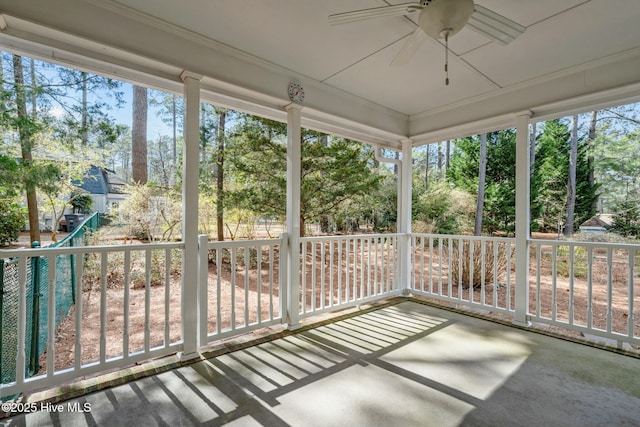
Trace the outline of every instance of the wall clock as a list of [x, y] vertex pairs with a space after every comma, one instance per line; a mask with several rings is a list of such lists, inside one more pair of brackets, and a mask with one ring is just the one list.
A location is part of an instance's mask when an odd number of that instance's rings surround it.
[[303, 102], [305, 94], [304, 90], [300, 84], [296, 83], [290, 83], [288, 89], [288, 95], [290, 100], [295, 103], [300, 104]]

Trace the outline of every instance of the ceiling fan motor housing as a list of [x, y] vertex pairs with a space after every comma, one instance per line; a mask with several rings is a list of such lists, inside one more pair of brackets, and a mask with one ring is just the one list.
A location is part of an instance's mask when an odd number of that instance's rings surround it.
[[428, 36], [436, 39], [443, 38], [446, 33], [449, 37], [460, 31], [465, 25], [474, 11], [474, 4], [473, 0], [432, 0], [421, 12], [419, 18], [419, 26]]

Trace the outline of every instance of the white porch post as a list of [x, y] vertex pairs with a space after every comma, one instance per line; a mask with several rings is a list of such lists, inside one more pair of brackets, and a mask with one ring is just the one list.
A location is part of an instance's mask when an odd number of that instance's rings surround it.
[[300, 302], [299, 304], [300, 292], [299, 286], [300, 262], [300, 205], [301, 187], [300, 183], [301, 177], [301, 114], [302, 106], [293, 103], [286, 106], [287, 116], [287, 192], [286, 217], [288, 240], [287, 262], [288, 267], [287, 294], [287, 323], [289, 329], [298, 329], [299, 325]]
[[412, 142], [410, 139], [402, 140], [402, 158], [398, 191], [401, 192], [400, 201], [398, 208], [398, 214], [397, 225], [398, 231], [401, 235], [399, 238], [399, 254], [398, 277], [399, 281], [398, 286], [402, 289], [404, 294], [409, 294], [411, 287], [411, 252], [410, 247], [411, 243], [411, 239], [410, 235], [411, 231], [412, 193]]
[[182, 282], [182, 326], [183, 352], [179, 355], [182, 360], [187, 360], [199, 357], [199, 334], [198, 283], [198, 201], [199, 193], [198, 189], [199, 171], [199, 111], [200, 93], [199, 82], [202, 76], [185, 71], [180, 76], [184, 84], [185, 111], [184, 130], [183, 165], [182, 204], [182, 238], [185, 245], [183, 257]]
[[514, 323], [521, 325], [528, 325], [527, 313], [529, 302], [529, 247], [530, 225], [530, 169], [529, 146], [529, 122], [530, 112], [517, 114], [516, 121], [516, 186], [515, 253], [515, 314]]

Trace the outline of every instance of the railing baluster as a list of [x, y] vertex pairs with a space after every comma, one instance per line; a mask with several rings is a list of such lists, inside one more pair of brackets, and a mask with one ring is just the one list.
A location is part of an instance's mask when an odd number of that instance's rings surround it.
[[587, 282], [587, 328], [590, 329], [593, 327], [593, 248], [589, 246], [588, 251], [588, 259]]
[[55, 370], [55, 353], [56, 319], [56, 300], [55, 295], [57, 274], [56, 261], [57, 257], [54, 255], [48, 255], [48, 281], [49, 285], [48, 290], [48, 309], [47, 348], [47, 358], [46, 363], [47, 377], [52, 377]]
[[231, 250], [231, 264], [230, 268], [231, 274], [231, 316], [230, 323], [232, 331], [236, 329], [236, 308], [237, 304], [236, 297], [236, 262], [237, 250], [234, 246]]
[[632, 339], [634, 335], [634, 281], [635, 257], [635, 251], [631, 249], [628, 249], [628, 301], [627, 324], [627, 336]]
[[311, 242], [311, 247], [312, 251], [311, 258], [311, 310], [314, 311], [316, 310], [316, 285], [317, 287], [316, 274], [317, 263], [316, 256], [317, 256], [316, 251], [316, 242]]
[[557, 322], [557, 258], [558, 244], [553, 244], [552, 247], [552, 320]]
[[[222, 271], [223, 253], [224, 249], [220, 248], [216, 249], [216, 333], [218, 336], [221, 332], [222, 316], [222, 306], [221, 302], [222, 296]], [[232, 297], [232, 307], [235, 303], [235, 301]], [[232, 277], [233, 275], [233, 271], [231, 271]]]
[[425, 265], [424, 267], [425, 253], [425, 238], [421, 236], [420, 240], [421, 244], [420, 273], [420, 290], [424, 292]]
[[439, 263], [438, 261], [439, 266], [438, 295], [441, 296], [443, 295], [443, 264], [444, 258], [443, 254], [444, 250], [443, 237], [440, 237], [438, 240], [439, 252], [438, 250]]
[[[166, 248], [165, 251], [165, 277], [164, 284], [165, 288], [164, 297], [164, 335], [163, 339], [165, 348], [170, 345], [170, 331], [169, 327], [170, 321], [170, 297], [171, 275], [172, 254], [171, 249]], [[206, 338], [206, 325], [205, 327], [205, 334], [200, 344], [203, 345]], [[206, 282], [202, 285], [206, 287], [207, 283]], [[207, 301], [205, 297], [205, 306]], [[203, 316], [206, 320], [206, 315]], [[205, 295], [206, 297], [206, 288], [205, 290]]]
[[257, 323], [260, 324], [262, 323], [262, 277], [262, 245], [257, 245], [256, 249], [257, 255], [256, 253], [257, 258], [256, 262], [257, 284]]
[[83, 271], [84, 253], [81, 253], [76, 256], [76, 264], [75, 268], [76, 272], [76, 276], [78, 280], [78, 284], [75, 289], [76, 293], [75, 304], [75, 327], [76, 329], [74, 355], [74, 366], [75, 370], [79, 370], [82, 364], [81, 356], [82, 320], [83, 302], [82, 295]]
[[250, 310], [249, 287], [249, 266], [251, 262], [251, 252], [249, 246], [246, 246], [243, 248], [244, 252], [244, 325], [245, 327], [249, 326], [250, 322]]
[[150, 321], [150, 311], [151, 305], [150, 301], [151, 281], [151, 265], [152, 255], [151, 250], [147, 249], [145, 251], [145, 298], [144, 317], [145, 321], [144, 330], [144, 351], [149, 353], [150, 347], [150, 336], [151, 332]]
[[123, 339], [123, 356], [125, 359], [129, 357], [129, 345], [130, 323], [130, 282], [131, 260], [131, 250], [125, 250], [124, 255], [124, 301], [123, 314], [124, 318]]
[[607, 314], [606, 331], [610, 334], [612, 331], [612, 300], [613, 278], [613, 249], [608, 247], [607, 254]]
[[512, 254], [512, 245], [509, 243], [506, 244], [507, 252], [506, 250], [507, 262], [507, 267], [506, 300], [506, 304], [505, 309], [509, 311], [512, 310], [511, 288], [512, 286], [511, 278], [511, 274], [512, 266], [511, 268], [512, 260], [511, 262]]
[[393, 285], [394, 276], [392, 276], [392, 272], [395, 273], [395, 263], [392, 270], [391, 264], [391, 260], [393, 256], [392, 247], [392, 243], [391, 238], [388, 238], [386, 242], [386, 250], [387, 254], [386, 259], [386, 283], [385, 292], [390, 291]]
[[357, 256], [358, 258], [358, 247], [356, 238], [351, 238], [353, 245], [353, 272], [352, 295], [353, 301], [358, 300], [358, 286], [357, 279], [358, 261]]
[[360, 293], [359, 298], [363, 298], [366, 296], [364, 291], [365, 287], [364, 276], [365, 268], [364, 270], [365, 248], [365, 243], [364, 239], [360, 238], [360, 251]]
[[17, 327], [18, 331], [17, 338], [17, 354], [15, 380], [17, 385], [20, 386], [24, 383], [26, 367], [26, 318], [27, 314], [26, 299], [26, 293], [28, 285], [27, 280], [27, 263], [31, 261], [26, 255], [18, 257], [18, 281], [19, 285], [18, 298], [18, 308]]
[[350, 246], [349, 239], [347, 238], [344, 240], [345, 244], [345, 302], [350, 302], [350, 280], [349, 282], [350, 276]]
[[342, 245], [342, 239], [335, 239], [338, 246], [338, 261], [337, 270], [338, 280], [337, 301], [338, 306], [341, 304], [342, 286], [342, 276], [343, 268]]
[[542, 298], [541, 293], [541, 268], [542, 248], [542, 244], [536, 244], [536, 264], [537, 268], [536, 279], [536, 314], [538, 317], [542, 317], [541, 306], [541, 302]]
[[306, 268], [307, 247], [307, 243], [303, 241], [302, 243], [302, 249], [301, 260], [302, 258], [301, 267], [301, 281], [300, 279], [301, 287], [301, 291], [300, 295], [301, 301], [302, 315], [306, 314], [307, 310], [307, 302], [306, 304], [307, 299], [306, 295], [307, 291]]
[[321, 279], [320, 277], [321, 283], [321, 292], [320, 309], [324, 309], [326, 305], [326, 291], [325, 287], [326, 267], [326, 247], [327, 243], [325, 241], [321, 241], [321, 255], [320, 253], [321, 260], [320, 265]]
[[419, 272], [418, 272], [420, 263], [419, 261], [418, 248], [419, 244], [417, 238], [411, 234], [408, 238], [409, 244], [410, 270], [410, 274], [408, 274], [409, 283], [408, 288], [409, 291], [419, 289]]
[[475, 244], [475, 240], [469, 238], [469, 252], [468, 256], [469, 266], [468, 271], [469, 269], [469, 302], [473, 302], [473, 292], [474, 286], [473, 288], [474, 280], [474, 263], [475, 259], [474, 256]]
[[273, 305], [274, 283], [274, 245], [269, 245], [269, 293], [269, 321], [273, 320], [274, 316], [273, 315], [274, 309]]
[[[486, 265], [486, 241], [482, 239], [481, 244], [481, 270], [480, 303], [481, 305], [485, 305], [485, 295], [486, 289], [485, 291], [486, 271], [485, 273]], [[495, 258], [494, 261], [495, 264]]]
[[330, 247], [329, 248], [329, 254], [330, 258], [329, 263], [330, 264], [329, 269], [329, 285], [330, 289], [329, 296], [329, 305], [331, 308], [334, 304], [334, 256], [335, 242], [332, 238], [329, 242]]
[[572, 243], [569, 246], [569, 296], [568, 317], [568, 321], [570, 325], [574, 325], [574, 275], [575, 251], [575, 247]]
[[107, 311], [107, 284], [106, 280], [107, 272], [107, 261], [108, 253], [101, 253], [101, 277], [100, 282], [101, 286], [100, 293], [100, 344], [99, 357], [100, 363], [104, 363], [106, 359], [106, 344], [107, 340], [106, 333], [106, 327], [107, 321], [106, 317]]

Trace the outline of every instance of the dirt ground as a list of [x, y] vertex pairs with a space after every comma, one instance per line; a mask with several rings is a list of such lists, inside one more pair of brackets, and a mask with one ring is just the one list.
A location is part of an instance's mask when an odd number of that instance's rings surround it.
[[[99, 280], [89, 274], [83, 276], [84, 287], [80, 333], [82, 363], [98, 361], [102, 344], [105, 348], [106, 358], [128, 354], [180, 340], [181, 304], [181, 270], [178, 266], [170, 269], [170, 274], [152, 282], [148, 288], [131, 272], [131, 286], [126, 291], [124, 284], [124, 271], [111, 271], [104, 291]], [[249, 263], [245, 266], [243, 256], [239, 252], [236, 267], [233, 271], [227, 254], [219, 266], [214, 253], [210, 255], [208, 303], [208, 330], [211, 334], [258, 321], [258, 314], [263, 322], [279, 315], [279, 262], [277, 249], [271, 253], [266, 249], [262, 251], [259, 273], [257, 260], [250, 257]], [[530, 312], [549, 318], [553, 316], [553, 301], [557, 302], [556, 319], [567, 322], [570, 316], [576, 324], [587, 325], [590, 316], [594, 327], [606, 329], [607, 298], [606, 279], [606, 263], [594, 263], [591, 314], [588, 305], [588, 287], [584, 278], [574, 278], [573, 283], [566, 277], [557, 275], [555, 279], [557, 291], [554, 295], [550, 259], [543, 256], [538, 286], [535, 258], [530, 259]], [[373, 253], [361, 246], [356, 256], [356, 270], [344, 274], [337, 260], [330, 266], [327, 258], [321, 260], [319, 249], [314, 260], [310, 250], [307, 254], [303, 295], [306, 308], [326, 306], [345, 298], [350, 291], [350, 297], [382, 292], [384, 285], [372, 288], [369, 284], [374, 277], [383, 278], [386, 273], [391, 280], [391, 270], [385, 272], [381, 268], [369, 269], [366, 264]], [[74, 306], [58, 328], [55, 343], [55, 370], [72, 367], [75, 359], [76, 326]], [[626, 333], [629, 327], [628, 308], [628, 286], [614, 286], [611, 293], [612, 331]], [[473, 290], [471, 296], [475, 302], [496, 300], [499, 307], [514, 306], [514, 289], [499, 282], [495, 292], [491, 284]], [[640, 334], [640, 281], [636, 280], [635, 290], [635, 335]], [[581, 333], [551, 326], [554, 332], [577, 336]], [[318, 284], [322, 276], [327, 282], [332, 274], [334, 289]], [[101, 344], [101, 315], [105, 318], [105, 341]], [[572, 285], [574, 289], [573, 312], [570, 311], [569, 290]], [[460, 289], [453, 284], [450, 296], [456, 298]], [[443, 294], [449, 295], [447, 280], [443, 279]], [[470, 299], [469, 289], [462, 289], [463, 299]], [[45, 369], [47, 353], [41, 356], [41, 366]], [[128, 307], [124, 305], [126, 292], [130, 295]], [[614, 269], [613, 275], [629, 276]], [[130, 320], [127, 330], [124, 320], [126, 315]], [[489, 313], [498, 317], [505, 317], [499, 313]], [[272, 263], [274, 267], [270, 274], [269, 267]], [[215, 316], [220, 306], [220, 317]], [[439, 262], [435, 256], [431, 263]], [[317, 285], [312, 288], [314, 277]], [[145, 310], [148, 300], [150, 309]]]

